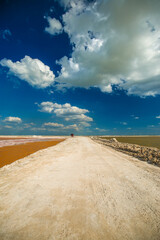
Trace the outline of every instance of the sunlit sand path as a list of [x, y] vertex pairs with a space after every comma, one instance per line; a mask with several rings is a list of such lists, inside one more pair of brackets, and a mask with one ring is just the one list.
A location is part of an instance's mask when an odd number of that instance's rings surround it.
[[86, 137], [77, 137], [73, 138], [69, 138], [56, 146], [41, 150], [33, 154], [10, 165], [3, 167], [0, 171], [0, 240], [26, 240], [30, 239], [39, 240], [58, 240], [62, 239], [69, 240], [154, 240], [160, 240], [160, 168], [145, 163], [97, 143]]

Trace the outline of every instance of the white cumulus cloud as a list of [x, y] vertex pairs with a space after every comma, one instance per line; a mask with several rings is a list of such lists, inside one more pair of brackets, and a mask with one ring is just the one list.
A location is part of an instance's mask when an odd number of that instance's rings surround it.
[[82, 109], [78, 107], [74, 106], [70, 106], [72, 105], [68, 103], [62, 104], [55, 103], [49, 102], [41, 102], [43, 103], [39, 104], [39, 111], [44, 112], [50, 113], [54, 113], [56, 116], [64, 119], [67, 121], [77, 121], [82, 122], [82, 125], [84, 125], [84, 122], [91, 122], [94, 120], [90, 117], [85, 114], [90, 112], [86, 109]]
[[62, 25], [59, 20], [58, 20], [54, 18], [48, 17], [44, 17], [47, 19], [49, 26], [45, 28], [45, 32], [46, 32], [52, 35], [56, 35], [61, 33], [63, 29]]
[[68, 130], [72, 130], [79, 131], [80, 128], [78, 127], [81, 127], [76, 124], [66, 125], [56, 123], [48, 122], [49, 123], [45, 123], [42, 125], [46, 127], [47, 128], [42, 127], [41, 129], [48, 131], [53, 131], [58, 132], [56, 131], [60, 132]]
[[74, 130], [78, 131], [79, 129], [79, 128], [77, 124], [65, 125], [64, 127], [64, 124], [62, 124], [51, 122], [46, 123], [42, 124], [46, 127], [50, 127], [45, 129], [51, 131], [59, 131], [70, 130]]
[[4, 120], [4, 122], [10, 122], [17, 123], [21, 123], [22, 121], [22, 119], [18, 117], [13, 117], [9, 116], [10, 117], [6, 117]]
[[50, 122], [46, 123], [44, 123], [44, 126], [55, 127], [59, 127], [57, 128], [61, 127], [64, 127], [64, 125], [62, 124]]
[[77, 124], [74, 124], [66, 126], [62, 129], [67, 130], [74, 130], [78, 131], [79, 130], [79, 126], [78, 128]]
[[4, 67], [8, 67], [9, 69], [9, 73], [14, 75], [20, 79], [25, 81], [29, 83], [31, 86], [39, 88], [45, 88], [53, 84], [55, 76], [48, 66], [46, 65], [38, 59], [34, 59], [30, 58], [32, 57], [26, 56], [24, 58], [19, 61], [15, 62], [11, 61], [13, 60], [6, 59], [2, 59], [0, 62], [0, 64]]
[[62, 17], [64, 25], [64, 30], [68, 35], [73, 46], [73, 51], [70, 57], [65, 56], [57, 62], [61, 65], [61, 71], [57, 79], [62, 86], [71, 87], [98, 87], [104, 92], [112, 92], [113, 84], [122, 89], [126, 90], [128, 94], [135, 94], [141, 96], [154, 96], [160, 93], [160, 43], [159, 39], [160, 33], [160, 13], [159, 15], [160, 4], [160, 0], [125, 0], [121, 1], [113, 0], [86, 1], [70, 0], [60, 0], [61, 5], [67, 10]]

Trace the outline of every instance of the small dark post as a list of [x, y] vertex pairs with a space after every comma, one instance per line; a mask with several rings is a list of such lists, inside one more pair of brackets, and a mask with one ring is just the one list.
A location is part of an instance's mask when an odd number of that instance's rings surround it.
[[74, 137], [74, 134], [72, 132], [71, 137]]

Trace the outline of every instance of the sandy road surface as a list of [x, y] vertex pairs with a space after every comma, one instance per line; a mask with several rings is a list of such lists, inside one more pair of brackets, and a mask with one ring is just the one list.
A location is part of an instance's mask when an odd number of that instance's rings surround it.
[[160, 240], [160, 168], [152, 166], [94, 142], [90, 139], [86, 137], [74, 137], [66, 140], [58, 145], [38, 152], [1, 169], [0, 174], [1, 179], [0, 184], [0, 239], [3, 240], [94, 240], [131, 240]]

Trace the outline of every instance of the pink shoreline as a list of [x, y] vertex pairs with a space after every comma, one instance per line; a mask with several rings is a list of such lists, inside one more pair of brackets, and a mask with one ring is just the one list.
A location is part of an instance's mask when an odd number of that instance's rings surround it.
[[27, 139], [14, 139], [4, 140], [0, 140], [0, 147], [10, 146], [23, 144], [31, 142], [35, 142], [46, 141], [53, 141], [58, 139], [56, 138], [29, 138]]

